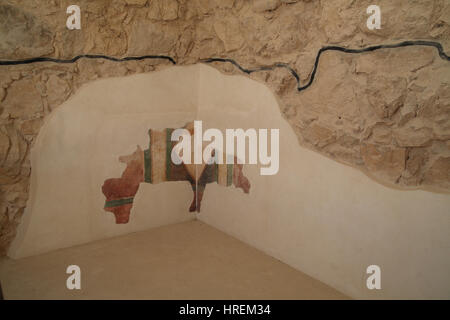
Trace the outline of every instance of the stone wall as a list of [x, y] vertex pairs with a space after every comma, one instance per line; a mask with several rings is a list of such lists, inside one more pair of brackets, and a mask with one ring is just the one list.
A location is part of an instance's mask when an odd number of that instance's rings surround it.
[[[337, 45], [350, 48], [362, 48], [372, 45], [422, 39], [440, 42], [446, 52], [450, 52], [450, 2], [446, 0], [384, 0], [377, 3], [382, 8], [382, 29], [370, 31], [366, 26], [366, 9], [373, 1], [263, 0], [118, 0], [74, 1], [5, 0], [0, 5], [0, 60], [23, 59], [42, 56], [66, 59], [82, 54], [99, 54], [117, 57], [148, 55], [168, 55], [179, 64], [193, 64], [212, 57], [231, 58], [245, 68], [254, 68], [282, 62], [287, 64], [299, 74], [301, 83], [305, 84], [311, 75], [318, 50], [325, 45]], [[386, 49], [360, 54], [325, 52], [321, 58], [314, 83], [306, 90], [298, 93], [296, 80], [286, 68], [251, 73], [250, 77], [266, 84], [274, 91], [279, 99], [281, 111], [297, 135], [300, 144], [340, 162], [356, 167], [386, 185], [402, 188], [421, 188], [448, 193], [450, 186], [450, 63], [439, 57], [435, 48], [414, 46], [402, 48]], [[171, 65], [169, 61], [156, 59], [122, 62], [81, 59], [72, 64], [41, 63], [0, 67], [0, 253], [4, 254], [14, 236], [28, 197], [30, 170], [29, 152], [46, 116], [74, 93], [82, 84], [95, 79], [153, 71]], [[81, 7], [82, 30], [66, 29], [66, 7], [76, 3]], [[226, 73], [242, 73], [234, 64], [221, 62], [211, 64]]]

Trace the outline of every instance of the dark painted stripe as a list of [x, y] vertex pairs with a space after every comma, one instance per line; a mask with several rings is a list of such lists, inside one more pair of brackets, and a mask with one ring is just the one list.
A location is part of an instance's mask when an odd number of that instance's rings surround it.
[[231, 164], [228, 164], [227, 167], [227, 186], [230, 186], [232, 184], [233, 174], [233, 166], [235, 165]]
[[126, 204], [130, 204], [133, 203], [134, 198], [133, 197], [129, 198], [126, 198], [113, 200], [107, 201], [106, 200], [104, 208], [107, 208], [121, 206]]
[[151, 183], [151, 162], [150, 153], [150, 149], [146, 149], [148, 150], [144, 150], [144, 160], [145, 164], [144, 169], [145, 182], [150, 183]]
[[171, 135], [174, 129], [168, 128], [166, 128], [166, 181], [169, 181], [171, 176], [171, 168], [172, 164], [171, 155], [172, 148], [170, 147], [172, 146]]
[[219, 166], [216, 162], [214, 166], [215, 170], [215, 180], [218, 184], [219, 180]]
[[144, 150], [144, 174], [145, 182], [152, 183], [152, 170], [151, 151], [151, 133], [152, 133], [151, 129], [148, 130], [149, 140], [149, 148], [146, 150]]

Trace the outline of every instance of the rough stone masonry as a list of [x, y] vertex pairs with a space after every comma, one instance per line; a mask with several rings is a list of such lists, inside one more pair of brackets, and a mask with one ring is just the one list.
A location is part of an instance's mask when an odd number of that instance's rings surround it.
[[[357, 48], [406, 40], [431, 40], [441, 43], [446, 53], [450, 52], [450, 2], [446, 0], [377, 0], [382, 12], [382, 28], [368, 31], [366, 9], [372, 1], [338, 0], [334, 1], [306, 0], [76, 0], [81, 9], [82, 30], [66, 29], [66, 7], [74, 3], [63, 0], [3, 0], [0, 5], [0, 60], [40, 57], [71, 58], [80, 54], [98, 54], [111, 56], [168, 55], [181, 65], [192, 64], [211, 57], [229, 58], [248, 68], [284, 63], [295, 69], [304, 84], [310, 76], [318, 49], [327, 45]], [[420, 188], [442, 192], [450, 191], [450, 63], [441, 59], [432, 47], [406, 47], [359, 54], [328, 52], [322, 56], [314, 84], [305, 91], [297, 92], [295, 79], [289, 71], [282, 68], [252, 73], [250, 77], [269, 86], [279, 98], [281, 112], [297, 135], [300, 144], [342, 163], [356, 167], [381, 183], [398, 188]], [[81, 59], [72, 64], [39, 63], [31, 65], [0, 66], [0, 255], [5, 253], [13, 237], [27, 202], [31, 169], [29, 154], [44, 118], [75, 92], [84, 83], [100, 78], [153, 71], [171, 65], [166, 60], [153, 60], [118, 62]], [[242, 73], [231, 63], [212, 63], [224, 73]]]

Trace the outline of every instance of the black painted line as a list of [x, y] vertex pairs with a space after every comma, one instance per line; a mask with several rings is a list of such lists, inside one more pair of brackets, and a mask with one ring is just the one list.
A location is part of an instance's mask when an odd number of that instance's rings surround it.
[[[394, 44], [378, 45], [357, 49], [353, 49], [337, 46], [327, 46], [323, 47], [318, 51], [310, 78], [306, 85], [301, 86], [299, 74], [294, 69], [287, 64], [283, 63], [279, 63], [269, 66], [264, 66], [252, 69], [248, 69], [243, 67], [233, 59], [225, 58], [211, 58], [199, 60], [200, 62], [207, 63], [219, 62], [230, 63], [236, 67], [242, 72], [249, 74], [262, 71], [270, 71], [279, 68], [287, 69], [297, 81], [297, 89], [299, 92], [304, 90], [311, 86], [315, 78], [317, 71], [321, 55], [327, 51], [337, 51], [347, 53], [357, 54], [366, 52], [370, 52], [382, 49], [389, 49], [413, 46], [426, 46], [436, 48], [440, 56], [443, 60], [450, 61], [450, 57], [444, 51], [442, 46], [439, 42], [418, 40], [406, 41]], [[79, 55], [71, 59], [59, 59], [43, 57], [32, 58], [23, 60], [0, 60], [0, 65], [19, 65], [40, 62], [69, 63], [73, 63], [82, 58], [93, 59], [103, 59], [118, 62], [137, 60], [154, 59], [162, 59], [167, 60], [176, 66], [176, 62], [171, 56], [157, 55], [150, 55], [118, 58], [102, 55], [87, 55]]]
[[21, 65], [34, 63], [39, 62], [44, 62], [63, 63], [67, 64], [70, 63], [74, 63], [82, 58], [91, 59], [103, 59], [116, 62], [132, 61], [136, 61], [150, 59], [162, 59], [170, 61], [172, 64], [176, 64], [175, 60], [172, 57], [160, 55], [154, 55], [136, 56], [120, 58], [117, 58], [109, 56], [102, 55], [82, 54], [84, 55], [79, 55], [71, 59], [58, 59], [46, 57], [39, 57], [21, 60], [0, 60], [0, 65]]
[[311, 86], [315, 78], [317, 71], [321, 55], [327, 51], [338, 51], [346, 53], [351, 53], [355, 54], [374, 51], [382, 49], [388, 49], [412, 46], [426, 46], [435, 47], [438, 51], [440, 57], [444, 60], [450, 61], [450, 57], [445, 53], [441, 44], [437, 42], [417, 40], [418, 41], [405, 41], [397, 44], [379, 45], [358, 49], [350, 49], [338, 46], [330, 46], [322, 47], [318, 52], [310, 78], [307, 84], [301, 87], [300, 78], [297, 72], [287, 64], [280, 63], [270, 66], [261, 67], [253, 69], [247, 69], [238, 64], [235, 60], [222, 58], [210, 58], [201, 61], [206, 63], [219, 62], [229, 62], [235, 66], [244, 73], [249, 74], [255, 72], [272, 70], [276, 68], [285, 68], [297, 79], [297, 89], [299, 92], [304, 90]]
[[383, 45], [378, 45], [364, 48], [360, 49], [349, 49], [337, 46], [330, 46], [324, 47], [320, 49], [316, 58], [313, 70], [311, 74], [309, 82], [305, 86], [301, 87], [298, 81], [298, 92], [307, 89], [311, 85], [315, 78], [321, 54], [327, 51], [338, 51], [346, 53], [359, 53], [370, 52], [382, 49], [390, 49], [403, 47], [416, 46], [424, 46], [435, 47], [438, 51], [440, 57], [444, 60], [450, 61], [450, 57], [445, 53], [441, 44], [437, 42], [429, 41], [424, 41], [420, 40], [416, 41], [406, 41], [399, 43], [395, 44]]
[[247, 74], [250, 74], [254, 72], [265, 71], [270, 71], [277, 68], [284, 68], [288, 70], [296, 79], [299, 84], [300, 80], [298, 75], [296, 71], [287, 64], [283, 63], [279, 63], [269, 66], [257, 67], [259, 68], [253, 69], [247, 69], [238, 64], [235, 60], [231, 59], [221, 58], [210, 58], [208, 59], [201, 60], [199, 61], [204, 63], [221, 62], [227, 62], [232, 64], [238, 68], [241, 71]]

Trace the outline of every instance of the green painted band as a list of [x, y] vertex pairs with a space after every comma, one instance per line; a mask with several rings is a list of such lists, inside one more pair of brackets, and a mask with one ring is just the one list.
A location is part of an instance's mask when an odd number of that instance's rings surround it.
[[106, 200], [104, 208], [107, 208], [121, 206], [126, 204], [130, 204], [133, 203], [134, 198], [133, 197], [129, 198], [126, 198], [113, 200], [107, 201]]
[[228, 164], [227, 167], [227, 186], [231, 186], [233, 177], [233, 164]]

